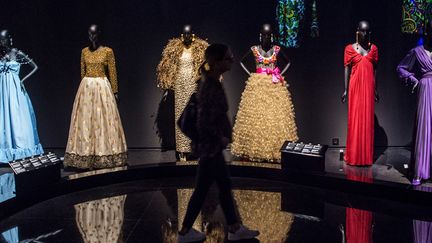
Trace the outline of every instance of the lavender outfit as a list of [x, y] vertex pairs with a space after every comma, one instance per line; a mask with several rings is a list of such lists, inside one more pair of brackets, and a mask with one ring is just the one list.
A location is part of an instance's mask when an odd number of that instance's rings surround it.
[[[430, 179], [430, 174], [432, 135], [432, 58], [427, 53], [423, 46], [418, 46], [410, 51], [404, 59], [400, 63], [397, 68], [397, 71], [401, 79], [408, 83], [414, 84], [418, 83], [417, 87], [418, 91], [417, 124], [415, 146], [414, 150], [415, 162], [415, 175], [425, 179]], [[422, 77], [419, 80], [414, 76]]]

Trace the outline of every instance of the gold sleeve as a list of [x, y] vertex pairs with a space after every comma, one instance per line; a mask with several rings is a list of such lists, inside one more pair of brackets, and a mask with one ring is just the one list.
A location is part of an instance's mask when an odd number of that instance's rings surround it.
[[112, 49], [109, 49], [107, 55], [108, 70], [109, 78], [108, 78], [111, 84], [112, 90], [114, 94], [118, 92], [118, 88], [117, 75], [116, 69], [115, 58], [114, 53]]
[[86, 72], [86, 68], [84, 54], [84, 48], [81, 53], [81, 59], [80, 63], [81, 69], [81, 78], [82, 80], [85, 76]]
[[175, 77], [177, 73], [178, 63], [179, 63], [179, 59], [183, 51], [183, 42], [178, 38], [168, 40], [168, 44], [164, 48], [162, 54], [162, 58], [157, 67], [156, 73], [157, 81], [157, 87], [158, 87], [164, 90], [169, 90], [167, 89], [173, 90], [175, 85]]

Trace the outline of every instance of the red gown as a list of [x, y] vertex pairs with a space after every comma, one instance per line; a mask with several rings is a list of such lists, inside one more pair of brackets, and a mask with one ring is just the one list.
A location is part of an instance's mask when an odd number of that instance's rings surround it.
[[372, 45], [370, 50], [367, 55], [363, 56], [357, 52], [351, 44], [346, 46], [344, 56], [344, 66], [351, 66], [351, 74], [349, 82], [348, 99], [348, 124], [347, 141], [345, 157], [345, 161], [350, 165], [372, 165], [373, 161], [374, 121], [374, 102], [375, 80], [374, 73], [375, 67], [378, 61], [378, 50], [376, 46]]

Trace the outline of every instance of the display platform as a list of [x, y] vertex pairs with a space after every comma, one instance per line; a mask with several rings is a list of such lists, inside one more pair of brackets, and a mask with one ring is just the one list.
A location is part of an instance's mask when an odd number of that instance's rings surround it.
[[[237, 208], [244, 224], [261, 232], [256, 239], [242, 242], [289, 242], [294, 243], [321, 242], [325, 243], [346, 242], [428, 242], [415, 240], [428, 235], [422, 230], [431, 226], [432, 212], [429, 207], [408, 205], [372, 198], [358, 196], [310, 187], [301, 186], [270, 179], [233, 178], [233, 194], [237, 204]], [[7, 242], [28, 242], [32, 241], [72, 243], [81, 242], [161, 242], [172, 243], [177, 242], [176, 234], [183, 219], [188, 200], [191, 194], [194, 183], [194, 177], [177, 177], [171, 178], [147, 179], [95, 188], [54, 198], [22, 211], [5, 220], [0, 221], [0, 242], [2, 237]], [[194, 228], [206, 232], [207, 238], [206, 242], [229, 242], [226, 238], [227, 234], [222, 212], [218, 200], [218, 192], [214, 187], [209, 193], [203, 209], [197, 219]]]
[[[408, 159], [409, 151], [404, 148], [389, 148], [380, 155], [372, 167], [358, 167], [346, 166], [343, 161], [339, 161], [339, 148], [330, 148], [326, 154], [325, 166], [326, 172], [320, 174], [295, 171], [281, 171], [281, 164], [275, 163], [261, 163], [235, 160], [229, 164], [232, 177], [268, 180], [276, 181], [357, 195], [372, 197], [399, 202], [421, 205], [430, 205], [432, 201], [432, 188], [430, 182], [420, 186], [411, 186], [405, 175], [407, 171], [403, 168]], [[146, 150], [132, 149], [129, 153], [128, 166], [108, 169], [89, 171], [80, 171], [62, 170], [62, 179], [58, 182], [48, 186], [32, 188], [32, 192], [18, 197], [14, 194], [15, 182], [11, 176], [12, 170], [3, 168], [0, 173], [2, 192], [0, 206], [0, 218], [6, 217], [35, 204], [51, 198], [92, 188], [114, 184], [146, 179], [157, 179], [191, 177], [195, 175], [197, 161], [175, 162], [175, 155], [173, 151], [162, 152], [158, 150]], [[57, 150], [51, 150], [60, 156], [62, 151]]]

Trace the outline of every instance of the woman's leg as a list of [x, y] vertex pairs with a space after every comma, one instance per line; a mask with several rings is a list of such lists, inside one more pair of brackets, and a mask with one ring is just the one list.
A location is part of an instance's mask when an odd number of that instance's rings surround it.
[[234, 199], [232, 193], [232, 186], [230, 177], [228, 169], [225, 163], [224, 157], [221, 152], [216, 158], [212, 161], [215, 166], [214, 170], [215, 178], [217, 184], [219, 189], [219, 198], [221, 207], [223, 210], [228, 225], [234, 225], [238, 224], [238, 218], [236, 213]]
[[193, 224], [200, 211], [205, 199], [210, 187], [214, 180], [214, 176], [212, 166], [212, 161], [208, 159], [200, 159], [197, 173], [195, 189], [189, 201], [185, 217], [182, 226], [183, 226], [179, 233], [185, 233], [189, 231]]

